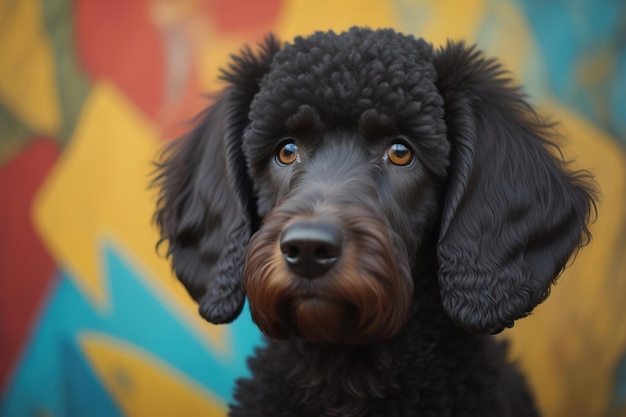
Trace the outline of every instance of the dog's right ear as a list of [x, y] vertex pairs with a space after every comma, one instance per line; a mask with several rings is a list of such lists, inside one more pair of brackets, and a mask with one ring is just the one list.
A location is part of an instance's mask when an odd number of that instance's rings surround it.
[[438, 74], [437, 86], [444, 100], [445, 117], [451, 149], [446, 197], [443, 207], [438, 249], [439, 281], [444, 309], [455, 322], [468, 330], [480, 333], [496, 333], [513, 325], [515, 320], [526, 316], [548, 296], [551, 286], [563, 269], [572, 254], [589, 242], [591, 236], [588, 227], [595, 214], [595, 184], [589, 172], [572, 170], [557, 151], [553, 126], [537, 115], [518, 88], [514, 86], [498, 63], [473, 47], [451, 42], [437, 53], [434, 63]]
[[257, 92], [263, 75], [268, 71], [273, 56], [280, 48], [279, 42], [270, 34], [255, 54], [248, 47], [237, 56], [233, 56], [228, 70], [224, 71], [221, 78], [228, 84], [215, 103], [199, 116], [200, 122], [189, 134], [173, 142], [165, 149], [159, 162], [153, 184], [160, 189], [155, 218], [161, 233], [160, 243], [169, 242], [167, 255], [171, 257], [174, 271], [194, 299], [199, 302], [201, 316], [213, 323], [227, 323], [239, 316], [245, 300], [242, 278], [247, 244], [256, 223], [256, 208], [242, 147], [243, 132], [247, 124], [250, 103]]

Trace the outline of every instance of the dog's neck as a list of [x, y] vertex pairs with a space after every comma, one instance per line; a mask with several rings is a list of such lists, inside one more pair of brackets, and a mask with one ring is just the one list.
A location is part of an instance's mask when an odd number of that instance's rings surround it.
[[392, 346], [382, 345], [359, 346], [341, 345], [324, 346], [312, 344], [298, 339], [289, 341], [300, 354], [301, 361], [297, 363], [288, 376], [288, 381], [300, 395], [298, 403], [308, 405], [313, 415], [342, 416], [360, 415], [369, 408], [373, 401], [384, 398], [397, 387], [396, 376], [405, 364], [401, 357], [394, 357]]
[[[324, 345], [314, 344], [294, 337], [287, 342], [298, 355], [299, 360], [294, 364], [287, 377], [288, 382], [300, 396], [297, 401], [311, 410], [311, 415], [338, 416], [356, 416], [364, 414], [375, 405], [378, 400], [394, 395], [407, 382], [402, 380], [402, 376], [410, 368], [415, 368], [411, 372], [426, 372], [430, 365], [429, 360], [442, 338], [452, 337], [462, 331], [451, 323], [444, 311], [440, 299], [439, 288], [435, 278], [437, 274], [436, 253], [421, 253], [418, 258], [427, 262], [413, 267], [415, 286], [412, 306], [406, 323], [400, 334], [385, 342], [368, 345]], [[426, 245], [425, 248], [434, 248], [434, 245]]]
[[369, 345], [317, 345], [295, 338], [287, 342], [298, 354], [299, 360], [291, 370], [287, 377], [288, 382], [300, 396], [298, 403], [304, 405], [311, 410], [311, 415], [337, 416], [356, 416], [365, 414], [379, 400], [394, 394], [404, 383], [399, 379], [408, 367], [417, 365], [428, 367], [425, 362], [440, 340], [442, 331], [446, 332], [454, 329], [438, 303], [432, 301], [439, 298], [436, 285], [418, 285], [411, 312], [404, 330], [394, 338], [386, 342]]
[[301, 362], [288, 377], [290, 381], [302, 395], [301, 404], [309, 403], [312, 410], [321, 407], [325, 408], [325, 414], [341, 416], [356, 414], [367, 408], [370, 401], [377, 398], [384, 398], [387, 392], [395, 386], [395, 376], [398, 371], [394, 362], [386, 350], [372, 347], [340, 346], [329, 347], [313, 346], [309, 344], [296, 343], [305, 351], [306, 359]]

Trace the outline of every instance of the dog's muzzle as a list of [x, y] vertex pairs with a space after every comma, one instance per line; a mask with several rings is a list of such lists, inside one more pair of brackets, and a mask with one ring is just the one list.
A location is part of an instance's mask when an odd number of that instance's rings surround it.
[[250, 239], [244, 273], [244, 283], [254, 321], [265, 334], [273, 338], [284, 339], [294, 335], [314, 343], [325, 344], [370, 344], [389, 339], [398, 333], [406, 321], [413, 294], [413, 283], [405, 248], [380, 215], [360, 204], [340, 204], [318, 201], [313, 210], [294, 209], [287, 204], [278, 207], [267, 214], [261, 227]]

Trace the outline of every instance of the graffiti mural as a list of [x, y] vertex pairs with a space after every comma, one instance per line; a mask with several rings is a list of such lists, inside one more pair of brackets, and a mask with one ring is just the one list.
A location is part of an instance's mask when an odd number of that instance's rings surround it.
[[318, 30], [342, 30], [354, 25], [395, 28], [440, 45], [449, 38], [478, 43], [490, 55], [498, 56], [542, 112], [561, 122], [559, 128], [568, 142], [563, 151], [576, 165], [590, 169], [599, 182], [602, 194], [593, 242], [560, 279], [549, 300], [532, 315], [501, 336], [511, 340], [513, 356], [525, 370], [546, 416], [626, 417], [626, 51], [626, 5], [623, 1], [443, 0], [317, 0], [0, 0], [0, 415], [4, 417], [49, 416], [224, 416], [235, 379], [246, 374], [245, 358], [262, 339], [247, 313], [228, 326], [213, 326], [198, 318], [197, 307], [171, 273], [167, 259], [155, 249], [158, 235], [152, 221], [157, 191], [148, 188], [155, 158], [166, 143], [186, 131], [193, 116], [211, 103], [211, 94], [220, 90], [219, 69], [228, 64], [229, 54], [261, 40], [269, 30], [285, 41]]

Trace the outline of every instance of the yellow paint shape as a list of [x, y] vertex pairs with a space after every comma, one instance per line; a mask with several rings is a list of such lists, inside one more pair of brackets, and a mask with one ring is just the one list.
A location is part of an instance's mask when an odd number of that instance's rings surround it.
[[87, 359], [103, 384], [116, 401], [126, 416], [131, 417], [153, 416], [222, 417], [226, 415], [226, 406], [217, 396], [149, 352], [115, 338], [95, 333], [82, 333], [79, 338], [80, 345]]
[[70, 271], [77, 286], [95, 307], [105, 311], [109, 304], [107, 288], [100, 263], [102, 235], [117, 237], [128, 249], [128, 256], [138, 260], [137, 264], [144, 266], [150, 272], [145, 274], [146, 284], [151, 288], [181, 316], [217, 353], [228, 354], [226, 328], [210, 325], [199, 317], [196, 306], [180, 283], [171, 274], [168, 262], [154, 251], [159, 234], [150, 222], [155, 208], [156, 190], [147, 191], [152, 168], [151, 162], [162, 146], [155, 129], [129, 100], [110, 83], [98, 83], [92, 89], [70, 143], [40, 191], [34, 205], [34, 222], [41, 237], [57, 261]]
[[51, 46], [43, 27], [41, 4], [41, 0], [0, 1], [0, 102], [26, 125], [38, 133], [52, 135], [58, 131], [60, 124], [60, 116], [54, 72], [54, 61]]
[[[533, 51], [538, 50], [534, 44], [534, 36], [524, 13], [517, 3], [508, 1], [491, 2], [489, 7], [490, 21], [485, 25], [491, 27], [490, 31], [479, 40], [467, 37], [468, 42], [480, 42], [479, 47], [496, 57], [506, 70], [512, 71], [510, 76], [515, 79], [520, 79], [529, 68], [530, 60], [534, 65], [537, 61], [532, 62], [533, 58]], [[488, 36], [493, 33], [498, 36]]]
[[[284, 2], [275, 30], [280, 39], [287, 41], [298, 35], [307, 35], [319, 30], [329, 30], [341, 31], [353, 26], [367, 26], [373, 28], [393, 28], [422, 37], [436, 46], [446, 43], [447, 39], [462, 40], [475, 40], [487, 8], [487, 2], [483, 0], [466, 1], [442, 0], [435, 2], [428, 0], [399, 0], [395, 2], [380, 0], [348, 0], [344, 1], [322, 0], [313, 2], [305, 0], [290, 0]], [[413, 11], [422, 10], [423, 12], [416, 16], [414, 24], [400, 18], [404, 9]]]
[[[221, 70], [227, 68], [232, 60], [231, 55], [237, 55], [244, 47], [247, 43], [240, 39], [235, 37], [227, 37], [218, 33], [211, 33], [202, 45], [197, 70], [201, 88], [203, 92], [215, 93], [221, 90], [226, 84], [218, 79], [221, 74]], [[254, 50], [258, 49], [256, 43], [248, 43]], [[207, 106], [211, 102], [207, 99]]]
[[[622, 234], [625, 226], [624, 205], [626, 201], [626, 157], [613, 138], [590, 123], [582, 116], [557, 103], [547, 103], [545, 111], [561, 122], [560, 130], [570, 145], [562, 147], [567, 159], [575, 159], [574, 168], [587, 168], [595, 177], [601, 189], [601, 201], [598, 207], [599, 217], [592, 226], [593, 242], [579, 253], [575, 261], [562, 275], [547, 301], [539, 307], [532, 316], [518, 322], [513, 330], [505, 332], [513, 342], [513, 356], [520, 360], [536, 393], [539, 405], [545, 415], [602, 415], [607, 409], [612, 391], [614, 367], [626, 348], [626, 322], [623, 318], [623, 296], [626, 292], [626, 280], [614, 274], [616, 257], [621, 249], [623, 259], [626, 255]], [[594, 392], [581, 396], [582, 392], [589, 393], [591, 380]]]
[[[462, 1], [454, 0], [398, 0], [398, 13], [402, 13], [402, 8], [422, 11], [416, 21], [414, 25], [402, 28], [407, 31], [425, 39], [435, 45], [444, 45], [448, 39], [455, 40], [475, 40], [477, 32], [484, 18], [487, 8], [487, 2], [483, 0]], [[405, 20], [404, 25], [411, 24]]]
[[278, 18], [275, 30], [281, 40], [288, 41], [299, 35], [307, 35], [320, 30], [324, 31], [331, 29], [337, 31], [341, 31], [355, 25], [366, 26], [374, 28], [394, 27], [396, 22], [393, 8], [390, 1], [376, 0], [320, 0], [316, 1], [300, 0], [288, 0], [283, 3], [280, 17]]

